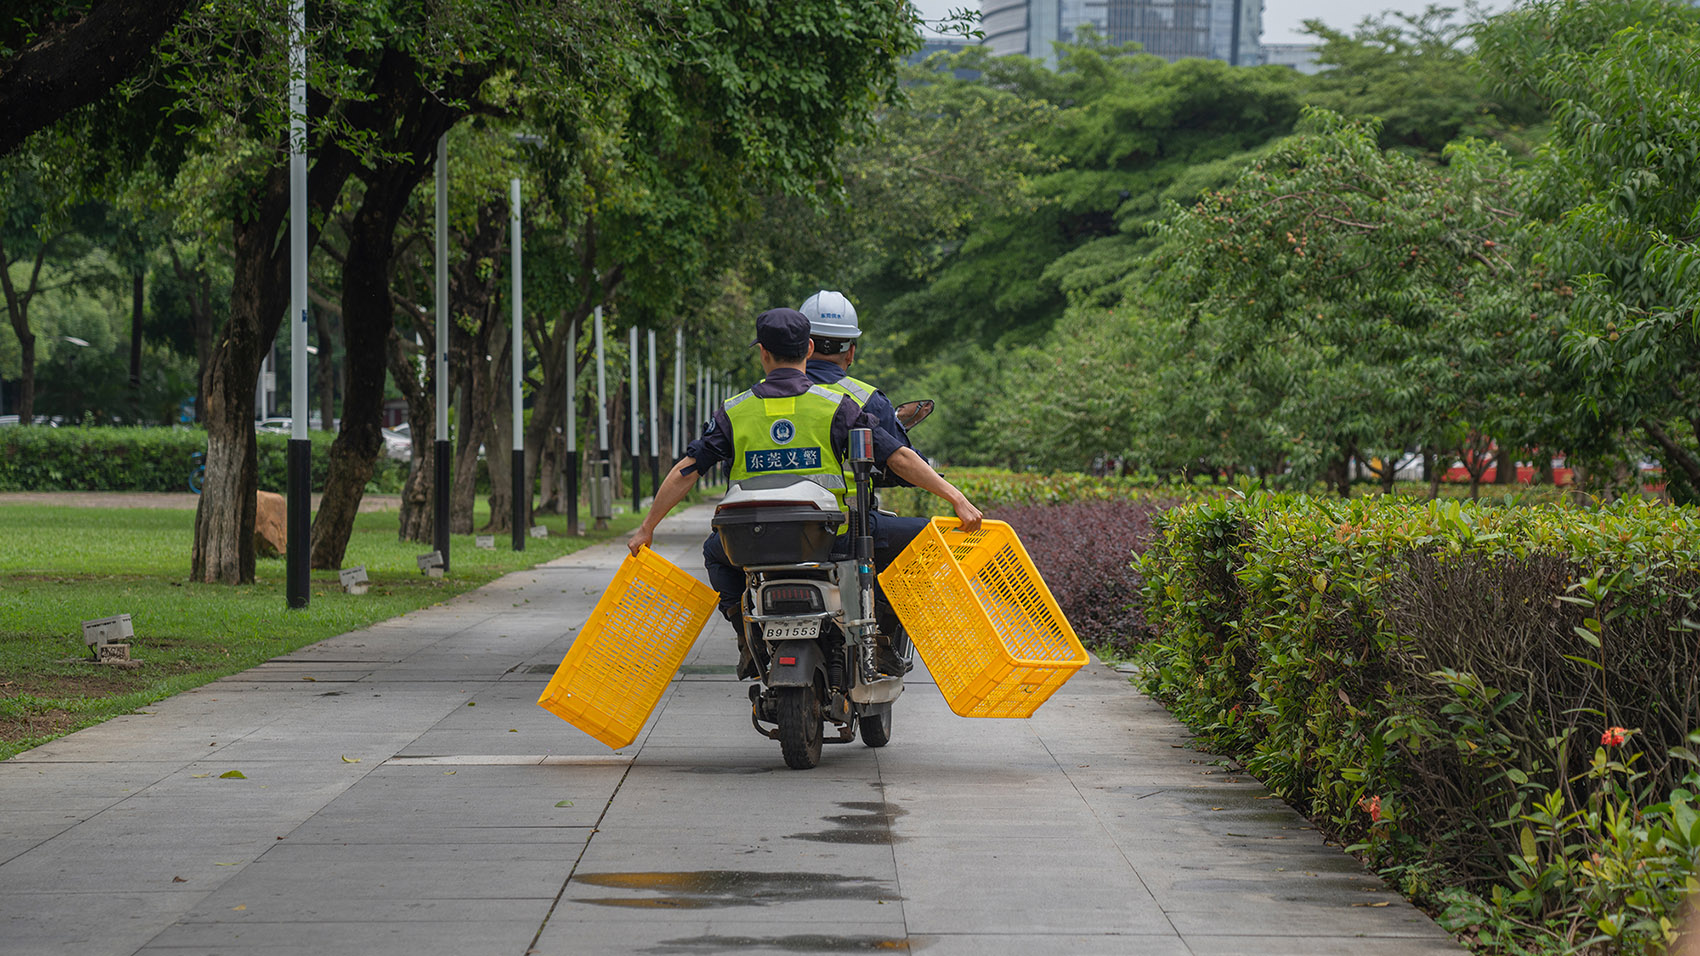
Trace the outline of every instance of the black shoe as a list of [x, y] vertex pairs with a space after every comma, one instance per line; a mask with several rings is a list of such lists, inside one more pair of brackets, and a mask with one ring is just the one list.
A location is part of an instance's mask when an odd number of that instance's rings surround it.
[[882, 645], [877, 648], [876, 655], [877, 668], [881, 674], [890, 677], [899, 677], [905, 675], [910, 669], [910, 663], [898, 655], [892, 647]]
[[752, 679], [760, 676], [760, 671], [745, 639], [740, 635], [738, 642], [740, 658], [737, 670], [738, 679]]

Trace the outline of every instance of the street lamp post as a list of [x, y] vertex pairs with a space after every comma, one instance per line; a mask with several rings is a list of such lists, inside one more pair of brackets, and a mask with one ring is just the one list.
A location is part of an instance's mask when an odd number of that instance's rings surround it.
[[632, 509], [634, 514], [639, 510], [641, 493], [640, 480], [640, 421], [639, 408], [640, 392], [639, 388], [638, 331], [635, 325], [629, 329], [630, 422], [630, 450], [632, 469]]
[[675, 348], [674, 401], [672, 458], [675, 463], [681, 458], [686, 444], [684, 433], [686, 425], [684, 383], [684, 341], [682, 328], [676, 329]]
[[577, 326], [576, 322], [569, 328], [566, 355], [566, 446], [567, 450], [566, 477], [568, 512], [567, 530], [569, 535], [577, 535], [579, 531], [579, 458], [576, 429], [577, 422], [576, 403], [577, 376], [576, 369], [576, 334]]
[[435, 294], [436, 324], [434, 498], [433, 546], [442, 558], [442, 571], [447, 574], [450, 567], [450, 548], [451, 444], [448, 420], [448, 367], [447, 354], [450, 340], [447, 261], [448, 227], [447, 133], [438, 139], [436, 167], [435, 226]]
[[648, 341], [649, 375], [648, 379], [649, 391], [649, 440], [651, 464], [652, 494], [660, 488], [659, 451], [659, 429], [657, 381], [656, 335], [653, 329], [647, 331]]
[[602, 307], [596, 306], [594, 312], [594, 328], [597, 369], [597, 422], [599, 457], [597, 471], [597, 485], [593, 495], [598, 505], [594, 512], [594, 530], [605, 530], [607, 526], [606, 509], [610, 508], [613, 489], [608, 431], [604, 339]]
[[512, 384], [511, 395], [512, 417], [512, 546], [514, 551], [525, 551], [526, 521], [530, 495], [525, 485], [522, 385], [524, 364], [522, 330], [522, 262], [521, 239], [521, 183], [516, 176], [510, 183], [512, 266], [511, 271], [512, 325]]
[[291, 433], [287, 457], [286, 597], [289, 608], [302, 609], [309, 605], [310, 489], [311, 444], [308, 438], [307, 335], [307, 173], [305, 153], [306, 73], [304, 0], [291, 0], [289, 167], [291, 195], [290, 239], [291, 251]]

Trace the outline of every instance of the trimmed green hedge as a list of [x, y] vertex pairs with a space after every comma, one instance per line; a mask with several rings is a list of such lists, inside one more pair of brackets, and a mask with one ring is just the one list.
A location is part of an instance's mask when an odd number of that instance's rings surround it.
[[[31, 427], [0, 428], [0, 491], [128, 491], [187, 492], [194, 453], [205, 453], [206, 435], [200, 428], [89, 427]], [[287, 484], [286, 467], [288, 436], [265, 432], [257, 434], [259, 489], [282, 492]], [[408, 464], [379, 456], [368, 490], [397, 491], [405, 480]], [[315, 431], [309, 434], [313, 445], [312, 470], [314, 488], [322, 488], [328, 469], [328, 453], [335, 434]]]
[[1382, 499], [1332, 500], [1256, 494], [1184, 505], [1157, 518], [1161, 533], [1141, 559], [1146, 617], [1158, 636], [1144, 651], [1144, 684], [1221, 752], [1237, 756], [1273, 790], [1294, 802], [1415, 895], [1444, 907], [1443, 922], [1495, 950], [1663, 952], [1684, 893], [1700, 885], [1700, 817], [1693, 794], [1700, 784], [1691, 730], [1700, 723], [1700, 511], [1638, 502], [1592, 511]]
[[[1169, 502], [1190, 497], [1228, 493], [1226, 487], [1209, 485], [1157, 484], [1147, 479], [1067, 473], [1044, 474], [985, 468], [945, 468], [942, 474], [984, 512], [1007, 506], [1071, 504], [1080, 502], [1146, 500]], [[953, 513], [947, 503], [927, 492], [912, 488], [889, 488], [880, 490], [882, 505], [900, 514], [923, 516], [948, 515]]]

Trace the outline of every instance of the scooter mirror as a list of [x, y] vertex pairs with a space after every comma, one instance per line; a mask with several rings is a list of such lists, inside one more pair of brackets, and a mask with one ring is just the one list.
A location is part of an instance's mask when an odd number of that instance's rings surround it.
[[914, 427], [931, 414], [935, 404], [933, 400], [924, 399], [906, 402], [896, 406], [895, 411], [896, 418], [906, 430]]

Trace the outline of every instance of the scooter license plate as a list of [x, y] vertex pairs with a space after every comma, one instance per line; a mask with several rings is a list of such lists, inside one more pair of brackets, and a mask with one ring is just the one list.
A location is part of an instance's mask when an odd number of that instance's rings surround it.
[[763, 638], [768, 642], [775, 642], [785, 640], [812, 640], [819, 636], [821, 624], [819, 619], [766, 621], [763, 628]]

